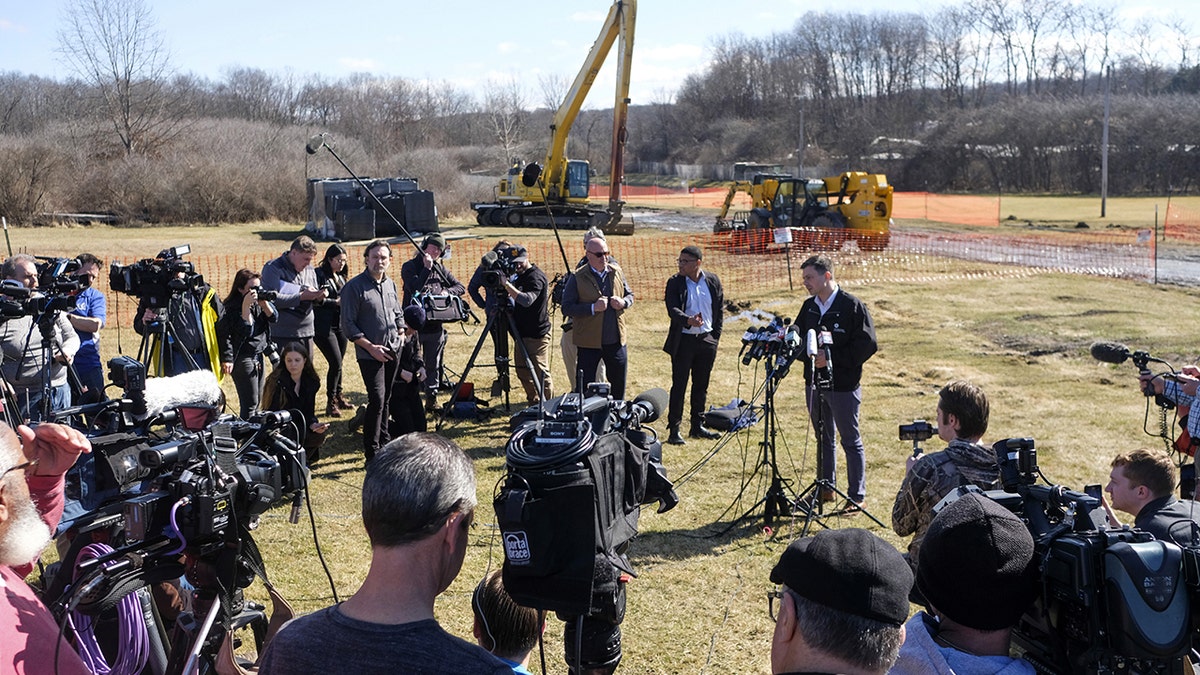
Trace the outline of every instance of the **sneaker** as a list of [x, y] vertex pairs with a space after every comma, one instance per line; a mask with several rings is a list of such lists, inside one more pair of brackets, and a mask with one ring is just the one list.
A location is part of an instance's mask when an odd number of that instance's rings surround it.
[[713, 440], [720, 438], [720, 434], [709, 430], [701, 426], [693, 426], [690, 431], [689, 436], [696, 439]]

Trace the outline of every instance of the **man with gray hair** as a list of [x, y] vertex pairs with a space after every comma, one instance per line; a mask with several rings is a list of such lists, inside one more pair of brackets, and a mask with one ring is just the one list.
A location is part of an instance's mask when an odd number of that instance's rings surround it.
[[[16, 435], [9, 426], [0, 424], [0, 590], [0, 672], [9, 673], [51, 672], [86, 675], [91, 673], [70, 644], [63, 638], [54, 617], [24, 580], [32, 570], [34, 562], [51, 539], [51, 533], [58, 524], [64, 507], [64, 475], [80, 455], [91, 451], [90, 442], [78, 431], [59, 424], [42, 423], [34, 430], [21, 425]], [[57, 650], [57, 670], [51, 667]]]
[[434, 434], [417, 432], [404, 435], [383, 447], [367, 467], [363, 486], [362, 519], [373, 550], [370, 567], [358, 593], [341, 603], [287, 623], [268, 645], [259, 670], [261, 674], [393, 673], [398, 672], [512, 674], [510, 667], [477, 646], [449, 634], [434, 619], [434, 599], [452, 583], [463, 565], [476, 501], [476, 487], [472, 461], [454, 442]]
[[[574, 386], [574, 380], [572, 374], [576, 372], [577, 362], [577, 349], [571, 334], [573, 326], [572, 316], [565, 315], [560, 342], [564, 365], [570, 382]], [[596, 227], [591, 227], [583, 234], [583, 241], [585, 248], [585, 256], [579, 260], [577, 267], [586, 263], [586, 244], [593, 239], [606, 240], [603, 231]], [[606, 372], [603, 360], [597, 366], [596, 381], [606, 381]], [[569, 271], [568, 277], [574, 273]], [[561, 295], [558, 300], [561, 304]]]
[[311, 358], [315, 329], [313, 303], [327, 298], [328, 292], [319, 288], [315, 270], [311, 263], [319, 251], [315, 243], [308, 235], [302, 235], [293, 240], [288, 251], [264, 265], [261, 274], [261, 284], [264, 289], [278, 292], [278, 296], [274, 302], [278, 310], [278, 319], [271, 329], [271, 338], [281, 354], [287, 342], [302, 343]]
[[[46, 334], [30, 314], [5, 320], [0, 327], [0, 351], [3, 357], [3, 365], [0, 369], [6, 382], [13, 388], [22, 420], [39, 420], [45, 417], [44, 413], [68, 407], [71, 403], [67, 366], [79, 349], [80, 339], [64, 311], [56, 311]], [[29, 254], [16, 254], [6, 259], [0, 267], [0, 274], [5, 280], [16, 281], [35, 295], [38, 287], [36, 259]], [[50, 400], [44, 402], [47, 392]]]

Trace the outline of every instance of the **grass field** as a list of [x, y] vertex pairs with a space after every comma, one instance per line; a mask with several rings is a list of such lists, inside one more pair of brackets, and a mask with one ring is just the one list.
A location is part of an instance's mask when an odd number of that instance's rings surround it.
[[[1123, 280], [1035, 272], [978, 276], [981, 264], [950, 261], [914, 281], [859, 284], [845, 287], [868, 303], [877, 325], [880, 351], [864, 368], [862, 423], [868, 459], [868, 510], [886, 524], [912, 443], [897, 440], [897, 424], [933, 417], [939, 387], [961, 377], [980, 384], [991, 398], [992, 418], [985, 442], [1018, 435], [1036, 438], [1042, 470], [1049, 480], [1076, 488], [1106, 481], [1109, 459], [1119, 451], [1162, 443], [1143, 432], [1144, 422], [1156, 430], [1159, 418], [1146, 415], [1146, 401], [1136, 389], [1136, 369], [1095, 363], [1088, 354], [1089, 344], [1098, 339], [1121, 341], [1178, 365], [1195, 361], [1198, 352], [1186, 327], [1200, 320], [1199, 291]], [[703, 466], [690, 471], [713, 446], [695, 441], [665, 448], [665, 462], [672, 477], [690, 476], [679, 488], [681, 504], [667, 515], [646, 511], [630, 554], [640, 575], [629, 585], [622, 673], [725, 672], [767, 672], [771, 626], [765, 603], [769, 569], [797, 532], [792, 522], [765, 529], [759, 514], [730, 528], [728, 523], [765, 493], [764, 475], [749, 475], [762, 451], [763, 429], [759, 425], [736, 435]], [[13, 230], [13, 245], [40, 254], [76, 254], [81, 247], [103, 256], [146, 257], [167, 246], [190, 241], [195, 251], [281, 251], [300, 228], [293, 224], [270, 223], [241, 226], [128, 230], [104, 227]], [[363, 465], [358, 437], [347, 434], [344, 421], [335, 423], [326, 458], [314, 472], [312, 499], [321, 546], [341, 598], [356, 591], [368, 565], [369, 551], [358, 514]], [[504, 415], [479, 422], [455, 422], [442, 429], [475, 459], [480, 507], [463, 573], [437, 603], [437, 616], [450, 632], [471, 638], [470, 591], [487, 570], [503, 562], [489, 503], [504, 470], [502, 447], [509, 436]], [[268, 512], [256, 534], [273, 580], [299, 611], [308, 612], [333, 602], [306, 523], [288, 525], [285, 506]], [[640, 301], [630, 310], [630, 395], [669, 384], [669, 360], [660, 349], [667, 322], [657, 289], [641, 289], [631, 280]], [[783, 381], [776, 402], [780, 433], [776, 445], [781, 473], [797, 492], [813, 480], [813, 443], [803, 410], [803, 378], [797, 371]], [[752, 398], [762, 381], [761, 367], [740, 365], [738, 337], [750, 324], [737, 318], [728, 322], [710, 389], [710, 404]], [[788, 316], [796, 314], [804, 295], [779, 292], [745, 294], [727, 286], [727, 299]], [[458, 371], [479, 338], [479, 327], [452, 328], [446, 361]], [[561, 623], [551, 619], [546, 644], [549, 672], [565, 672], [561, 659]], [[826, 521], [829, 528], [866, 527], [900, 547], [905, 542], [861, 516]], [[1063, 206], [1041, 205], [1020, 209], [1022, 220], [1038, 213], [1065, 222], [1080, 219]], [[365, 401], [356, 366], [348, 365], [345, 382], [352, 401]], [[471, 378], [486, 394], [494, 370], [478, 366]], [[558, 382], [566, 381], [556, 350], [552, 366]], [[461, 277], [473, 261], [457, 261], [452, 269]], [[115, 354], [115, 341], [105, 335], [105, 351]], [[940, 449], [935, 438], [926, 449]], [[622, 241], [613, 241], [619, 258]]]

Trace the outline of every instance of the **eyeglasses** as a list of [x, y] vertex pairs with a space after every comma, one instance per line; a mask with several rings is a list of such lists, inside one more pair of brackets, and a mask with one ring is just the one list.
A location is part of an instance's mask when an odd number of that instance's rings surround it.
[[608, 255], [609, 251], [602, 251], [598, 252], [592, 251], [586, 251], [587, 254], [596, 257], [604, 257]]
[[13, 466], [0, 473], [0, 481], [10, 473], [19, 470], [26, 470], [35, 467], [38, 463], [38, 459], [33, 459]]
[[686, 258], [677, 258], [676, 261], [679, 264], [689, 264], [694, 263], [698, 261], [698, 259]]
[[770, 617], [773, 622], [777, 622], [778, 618], [778, 614], [782, 605], [782, 600], [786, 594], [782, 586], [778, 586], [773, 590], [767, 591], [768, 607], [768, 612]]

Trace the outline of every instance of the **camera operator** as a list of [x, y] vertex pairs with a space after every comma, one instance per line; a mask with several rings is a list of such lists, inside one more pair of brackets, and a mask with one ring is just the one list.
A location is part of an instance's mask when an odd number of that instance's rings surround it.
[[[62, 637], [54, 617], [24, 580], [32, 570], [33, 564], [50, 541], [52, 531], [57, 527], [64, 505], [64, 475], [80, 455], [91, 451], [90, 442], [79, 432], [63, 425], [42, 423], [34, 430], [20, 425], [15, 435], [11, 428], [0, 424], [0, 588], [0, 651], [4, 658], [0, 671], [7, 673], [51, 673], [92, 675], [73, 647]], [[52, 667], [57, 652], [57, 671]]]
[[[4, 354], [0, 372], [13, 390], [21, 418], [25, 420], [41, 420], [40, 406], [45, 392], [45, 377], [49, 377], [50, 393], [50, 410], [57, 410], [68, 407], [71, 399], [67, 368], [79, 348], [80, 340], [65, 312], [55, 312], [49, 336], [52, 355], [48, 363], [43, 334], [38, 322], [48, 317], [26, 315], [9, 319], [0, 324], [0, 350]], [[27, 254], [16, 254], [6, 259], [0, 267], [0, 274], [7, 280], [15, 281], [31, 291], [38, 289], [38, 276], [35, 257]]]
[[389, 440], [387, 420], [390, 398], [398, 367], [396, 356], [401, 346], [402, 308], [396, 285], [386, 274], [391, 262], [391, 249], [385, 240], [377, 239], [368, 244], [364, 252], [365, 270], [346, 283], [340, 294], [342, 332], [355, 346], [357, 360], [368, 398], [362, 429], [365, 459], [369, 463], [379, 448]]
[[1119, 510], [1134, 516], [1134, 526], [1153, 535], [1156, 539], [1188, 545], [1192, 529], [1177, 527], [1177, 523], [1184, 522], [1200, 524], [1200, 502], [1175, 499], [1173, 492], [1177, 484], [1178, 471], [1170, 455], [1162, 450], [1139, 449], [1117, 455], [1112, 461], [1109, 481], [1104, 490], [1110, 495], [1103, 503], [1110, 525], [1116, 529], [1122, 526], [1113, 509]]
[[106, 298], [96, 285], [103, 262], [91, 253], [81, 253], [76, 259], [80, 262], [79, 275], [86, 275], [90, 280], [90, 285], [75, 296], [75, 308], [66, 316], [79, 337], [80, 343], [73, 364], [82, 386], [87, 392], [80, 392], [80, 398], [72, 401], [73, 405], [104, 400], [105, 376], [99, 353], [99, 331], [105, 326], [107, 309]]
[[936, 413], [938, 437], [949, 444], [945, 450], [908, 458], [905, 475], [892, 507], [892, 527], [899, 536], [912, 536], [906, 556], [910, 564], [915, 567], [918, 561], [921, 542], [934, 516], [933, 507], [944, 497], [958, 487], [973, 484], [984, 490], [999, 488], [999, 474], [994, 450], [979, 443], [988, 426], [989, 406], [985, 393], [977, 386], [967, 381], [955, 381], [940, 390]]
[[[827, 348], [833, 364], [828, 363], [824, 351], [815, 356], [813, 369], [805, 368], [806, 400], [815, 430], [819, 426], [822, 436], [818, 441], [821, 454], [822, 480], [836, 481], [835, 431], [841, 442], [846, 458], [847, 492], [850, 500], [842, 512], [852, 513], [859, 509], [866, 496], [865, 451], [859, 425], [859, 411], [861, 403], [861, 378], [864, 363], [877, 351], [877, 341], [872, 318], [865, 304], [858, 298], [842, 290], [835, 281], [832, 260], [823, 255], [813, 255], [801, 264], [803, 283], [811, 297], [805, 300], [794, 323], [803, 335], [812, 330], [828, 334], [833, 343]], [[831, 367], [830, 386], [818, 394], [812, 371]], [[834, 497], [832, 490], [822, 489], [821, 501], [832, 501]]]
[[241, 418], [247, 419], [258, 410], [265, 377], [263, 355], [269, 344], [271, 323], [275, 322], [278, 315], [272, 303], [260, 297], [261, 281], [259, 273], [243, 268], [236, 273], [229, 295], [224, 299], [223, 333], [231, 345], [221, 351], [231, 354], [231, 373], [239, 399]]
[[531, 652], [546, 628], [545, 611], [522, 606], [516, 603], [505, 589], [501, 570], [497, 569], [488, 574], [476, 587], [472, 597], [472, 608], [474, 616], [473, 631], [477, 644], [509, 665], [515, 675], [530, 675], [528, 668]]
[[793, 542], [784, 552], [770, 574], [770, 580], [782, 587], [769, 595], [770, 615], [775, 622], [771, 651], [772, 673], [840, 673], [862, 675], [886, 673], [895, 661], [905, 639], [905, 621], [909, 613], [908, 594], [913, 574], [899, 553], [889, 544], [865, 529], [823, 530]]
[[1001, 675], [1031, 675], [1036, 671], [1028, 661], [1009, 657], [1012, 629], [1037, 596], [1037, 572], [1033, 538], [1022, 520], [1000, 505], [978, 493], [969, 493], [944, 507], [931, 522], [922, 546], [916, 573], [916, 586], [930, 604], [930, 612], [919, 612], [906, 623], [906, 639], [892, 673], [898, 675], [926, 675], [930, 673], [993, 673]]
[[[401, 272], [403, 291], [403, 305], [407, 306], [413, 302], [413, 296], [418, 293], [429, 295], [449, 294], [459, 296], [465, 294], [465, 288], [444, 265], [442, 259], [447, 249], [446, 241], [440, 233], [431, 233], [424, 238], [420, 251], [402, 265]], [[428, 376], [425, 384], [427, 412], [437, 410], [436, 395], [445, 378], [443, 372], [443, 357], [447, 334], [442, 321], [431, 320], [428, 316], [424, 329], [418, 334]]]
[[308, 235], [302, 235], [293, 240], [289, 250], [266, 264], [262, 270], [262, 286], [266, 289], [279, 292], [275, 302], [279, 312], [279, 318], [271, 332], [271, 338], [280, 353], [285, 344], [298, 341], [307, 351], [311, 359], [313, 351], [312, 346], [315, 331], [314, 325], [313, 304], [328, 298], [328, 292], [320, 288], [312, 263], [318, 251], [315, 243]]
[[390, 442], [368, 465], [363, 485], [362, 520], [371, 544], [371, 564], [359, 591], [342, 603], [293, 620], [283, 627], [265, 650], [259, 673], [291, 675], [341, 673], [487, 673], [513, 675], [510, 667], [481, 648], [447, 633], [434, 618], [434, 599], [451, 585], [464, 563], [476, 501], [476, 485], [472, 460], [453, 442], [434, 434], [412, 433]]
[[[550, 347], [550, 322], [548, 313], [549, 295], [548, 281], [543, 271], [535, 265], [529, 262], [527, 250], [522, 246], [514, 246], [512, 250], [513, 277], [503, 279], [503, 286], [509, 295], [502, 300], [513, 304], [512, 315], [517, 332], [534, 367], [537, 379], [541, 381], [544, 400], [553, 397], [548, 359]], [[524, 358], [518, 354], [514, 357], [516, 373], [524, 388], [528, 405], [533, 405], [539, 402], [537, 383]]]
[[1194, 415], [1188, 414], [1200, 387], [1200, 368], [1194, 365], [1188, 365], [1181, 368], [1180, 373], [1167, 375], [1144, 372], [1139, 375], [1139, 383], [1143, 393], [1160, 395], [1178, 406], [1181, 415], [1186, 417], [1186, 433], [1176, 440], [1176, 450], [1190, 455], [1194, 454], [1194, 445], [1200, 441], [1200, 414]]
[[[156, 339], [152, 350], [169, 349], [169, 357], [160, 360], [165, 370], [153, 373], [157, 376], [171, 376], [195, 370], [212, 370], [219, 380], [232, 370], [233, 353], [227, 350], [229, 343], [223, 331], [224, 306], [220, 302], [214, 289], [197, 276], [179, 296], [179, 302], [172, 298], [167, 301], [167, 307], [152, 306], [151, 302], [159, 302], [150, 296], [142, 296], [135, 314], [134, 329], [140, 335], [144, 335], [148, 327], [153, 331], [159, 322], [166, 321], [174, 338], [178, 343], [163, 344]], [[176, 279], [186, 279], [188, 273], [181, 271], [176, 274]], [[194, 368], [188, 360], [188, 355], [195, 364]], [[161, 359], [155, 358], [155, 364]]]

